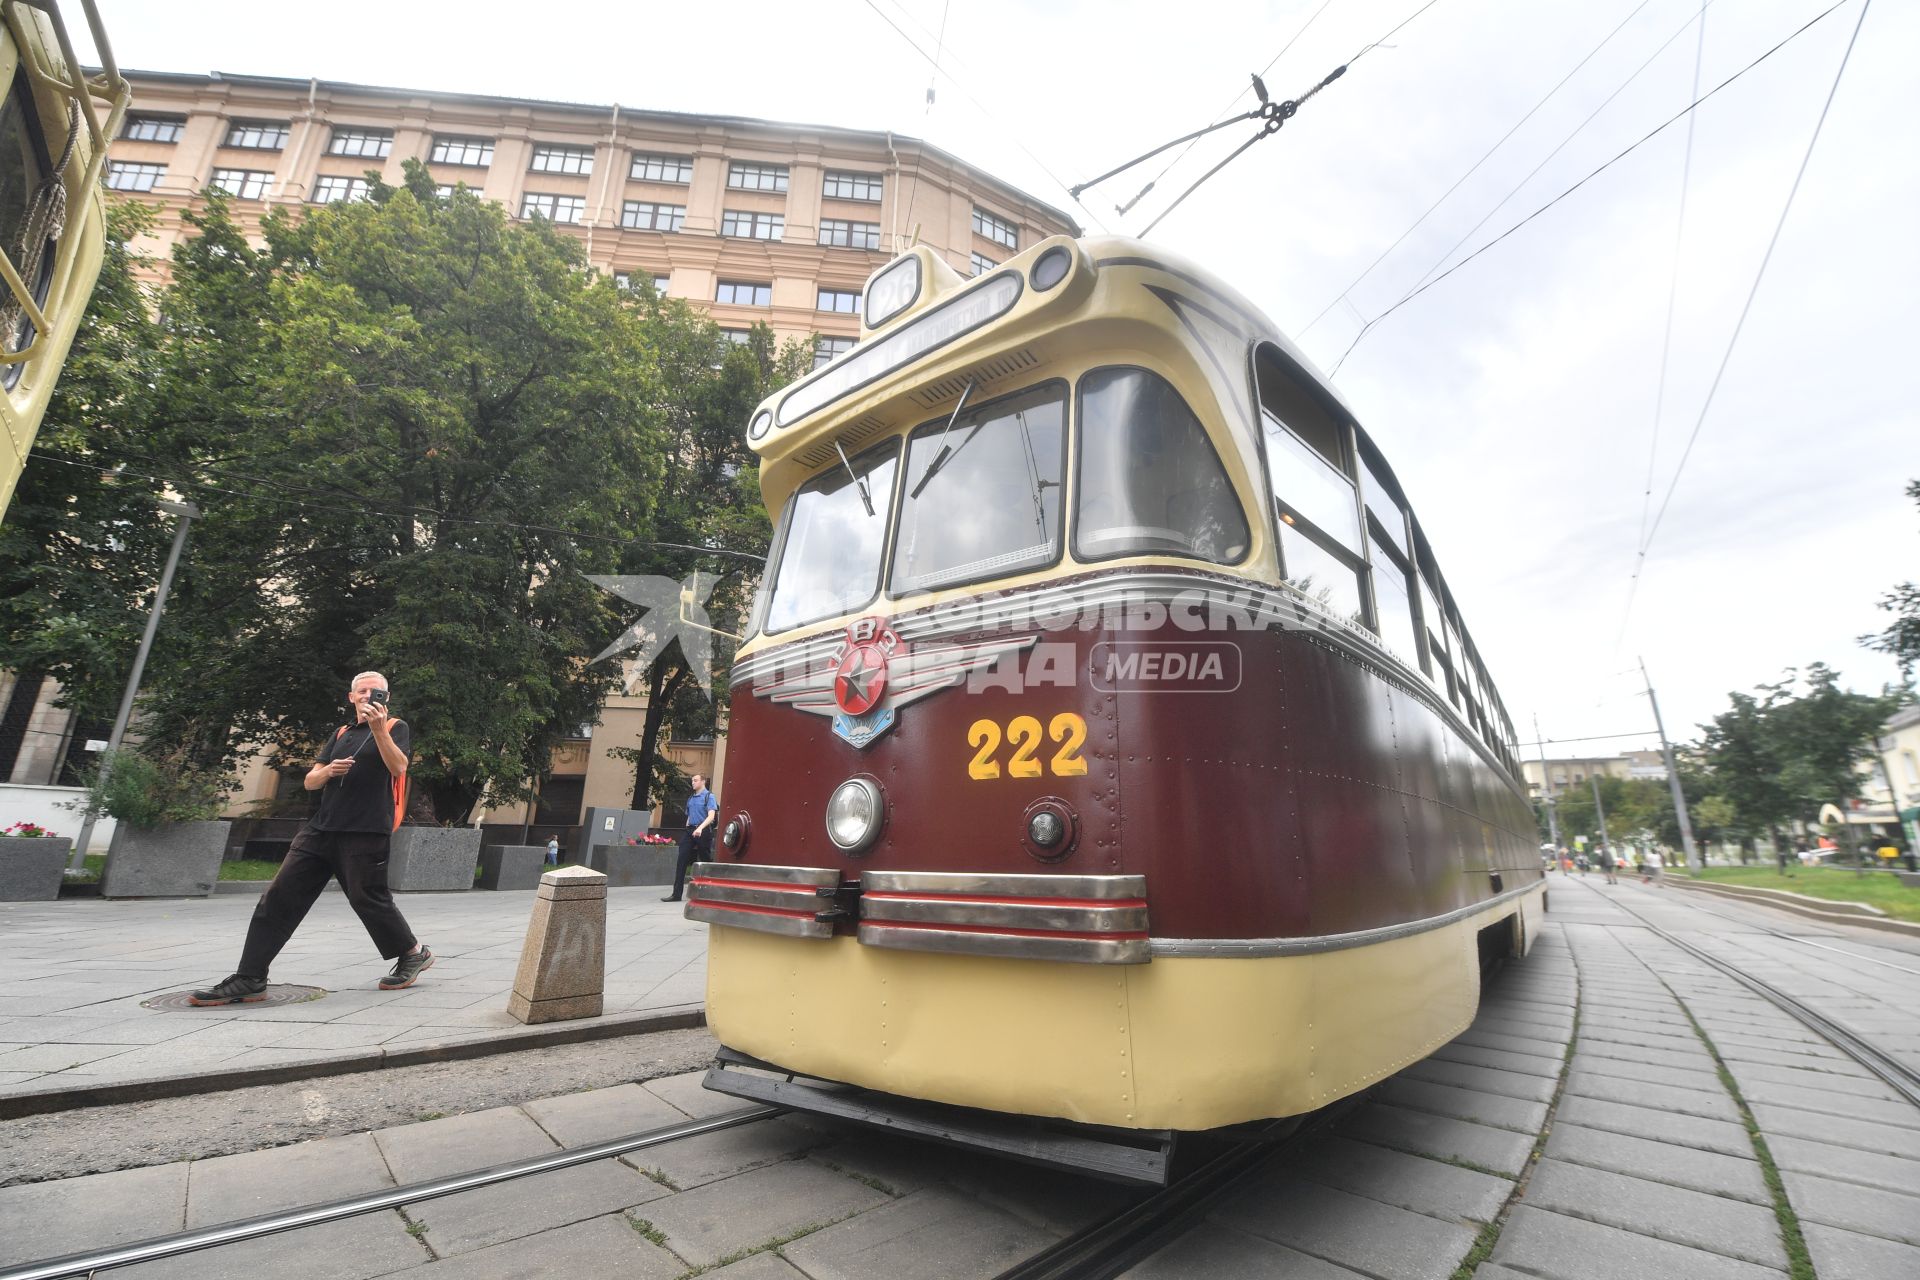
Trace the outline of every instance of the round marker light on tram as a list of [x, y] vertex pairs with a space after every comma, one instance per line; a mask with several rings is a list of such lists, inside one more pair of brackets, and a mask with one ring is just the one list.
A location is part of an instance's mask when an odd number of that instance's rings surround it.
[[1066, 834], [1064, 823], [1057, 813], [1047, 810], [1043, 810], [1033, 814], [1028, 823], [1028, 834], [1032, 842], [1041, 848], [1050, 850], [1059, 844]]
[[1071, 253], [1065, 246], [1057, 245], [1041, 254], [1032, 267], [1030, 277], [1033, 287], [1038, 291], [1050, 290], [1064, 280], [1071, 268], [1072, 260]]
[[772, 424], [773, 416], [770, 410], [764, 410], [754, 416], [750, 423], [747, 434], [749, 441], [758, 441], [766, 436]]
[[743, 854], [750, 834], [750, 817], [743, 811], [731, 819], [725, 826], [721, 834], [721, 842], [731, 855], [739, 856]]
[[847, 854], [858, 853], [867, 847], [878, 833], [884, 812], [884, 802], [877, 782], [868, 777], [853, 777], [842, 783], [832, 794], [826, 809], [826, 827], [829, 838], [838, 849]]

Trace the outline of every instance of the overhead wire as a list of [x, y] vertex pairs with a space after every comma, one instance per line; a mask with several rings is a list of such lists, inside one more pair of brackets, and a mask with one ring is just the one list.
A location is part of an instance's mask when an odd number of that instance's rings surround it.
[[[1644, 539], [1650, 511], [1665, 397], [1667, 389], [1688, 196], [1690, 189], [1690, 175], [1697, 116], [1689, 116], [1686, 137], [1664, 328], [1640, 525], [1635, 545]], [[1699, 27], [1690, 97], [1698, 97], [1704, 50], [1706, 11], [1712, 0], [1703, 0], [1698, 18]]]
[[1848, 0], [1837, 1], [1709, 91], [1532, 212], [1438, 275], [1425, 280], [1400, 299], [1369, 321], [1330, 370], [1335, 373], [1365, 335], [1387, 317], [1484, 254], [1551, 209], [1751, 71], [1822, 20], [1846, 4]]
[[[942, 71], [935, 55], [930, 54], [903, 28], [873, 0], [862, 0], [868, 7], [917, 53], [932, 66], [936, 75], [943, 76], [990, 121], [994, 124], [1062, 191], [1071, 191], [1071, 185], [1059, 177], [1022, 139], [1022, 131], [1008, 128], [1001, 119], [949, 71]], [[1074, 198], [1074, 203], [1080, 206], [1104, 233], [1108, 230], [1099, 217]]]
[[[1199, 134], [1187, 138], [1187, 146], [1177, 155], [1124, 204], [1116, 204], [1115, 213], [1123, 217], [1198, 145]], [[1318, 7], [1257, 75], [1263, 79], [1335, 0], [1323, 0]], [[1243, 89], [1234, 94], [1220, 109], [1222, 113], [1233, 109], [1249, 90]]]
[[1637, 580], [1698, 439], [1778, 243], [1824, 126], [1872, 2], [1863, 0], [1861, 9], [1801, 159], [1794, 178], [1747, 295], [1667, 491], [1640, 547], [1634, 576]]
[[[1297, 342], [1336, 306], [1344, 302], [1351, 308], [1350, 294], [1361, 283], [1497, 152], [1627, 26], [1653, 0], [1640, 0], [1639, 4], [1518, 120], [1417, 218], [1302, 328], [1291, 335]], [[1703, 5], [1711, 4], [1714, 0], [1703, 0]]]

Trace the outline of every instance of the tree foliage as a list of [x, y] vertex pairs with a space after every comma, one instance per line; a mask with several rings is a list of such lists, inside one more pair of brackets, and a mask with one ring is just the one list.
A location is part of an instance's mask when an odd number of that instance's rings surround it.
[[[1908, 581], [1897, 585], [1879, 601], [1879, 608], [1894, 615], [1894, 620], [1886, 630], [1859, 638], [1862, 644], [1893, 656], [1899, 665], [1904, 681], [1911, 683], [1916, 666], [1920, 664], [1920, 582]], [[1920, 480], [1909, 482], [1905, 493], [1920, 504]]]
[[[413, 725], [415, 802], [438, 821], [460, 821], [482, 795], [511, 801], [548, 770], [552, 747], [595, 720], [618, 672], [589, 662], [629, 620], [586, 574], [714, 570], [713, 557], [648, 547], [654, 541], [764, 549], [768, 527], [740, 430], [749, 407], [800, 367], [800, 347], [777, 354], [765, 329], [742, 348], [685, 304], [622, 288], [586, 269], [579, 244], [542, 221], [517, 222], [465, 190], [442, 198], [422, 167], [410, 163], [402, 186], [375, 184], [370, 200], [268, 215], [254, 244], [211, 191], [174, 254], [171, 282], [151, 301], [134, 288], [124, 245], [135, 228], [119, 210], [106, 274], [47, 423], [48, 456], [31, 463], [0, 542], [6, 665], [36, 664], [61, 678], [77, 705], [111, 705], [125, 676], [171, 524], [154, 519], [154, 500], [169, 487], [201, 506], [145, 681], [143, 733], [196, 768], [226, 767], [264, 743], [288, 766], [309, 760], [357, 670], [380, 669], [392, 680], [394, 711]], [[67, 458], [125, 471], [119, 480], [53, 461]]]

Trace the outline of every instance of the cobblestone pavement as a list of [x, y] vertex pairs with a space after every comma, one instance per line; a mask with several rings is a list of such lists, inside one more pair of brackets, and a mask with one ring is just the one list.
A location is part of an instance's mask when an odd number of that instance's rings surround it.
[[[330, 993], [320, 1000], [274, 1007], [227, 1006], [160, 1012], [141, 1007], [152, 996], [207, 985], [232, 972], [257, 898], [222, 894], [204, 899], [126, 900], [78, 899], [0, 906], [0, 1095], [360, 1055], [376, 1049], [529, 1034], [505, 1012], [535, 895], [530, 891], [399, 895], [401, 909], [437, 958], [412, 989], [381, 993], [376, 982], [387, 970], [342, 894], [325, 892], [274, 966], [272, 981], [325, 987]], [[659, 887], [608, 891], [606, 1017], [703, 1004], [705, 979], [705, 925], [683, 919], [679, 905], [661, 903]]]
[[[1136, 1278], [1285, 1276], [1292, 1280], [1603, 1279], [1764, 1280], [1793, 1270], [1825, 1280], [1920, 1277], [1920, 1111], [1752, 992], [1650, 932], [1626, 907], [1717, 947], [1780, 948], [1675, 891], [1554, 879], [1549, 923], [1530, 958], [1497, 975], [1469, 1032], [1380, 1087], [1341, 1123], [1268, 1167], [1175, 1244], [1130, 1273]], [[630, 1156], [137, 1269], [135, 1275], [370, 1277], [419, 1271], [450, 1278], [573, 1274], [678, 1277], [692, 1272], [750, 1280], [988, 1276], [1116, 1207], [1129, 1193], [1103, 1184], [792, 1116]], [[554, 1150], [739, 1105], [699, 1089], [697, 1072], [280, 1148], [0, 1189], [0, 1264], [121, 1241]], [[1858, 1000], [1889, 1038], [1908, 1034], [1906, 956], [1850, 934], [1834, 944], [1857, 953], [1862, 970], [1806, 977], [1811, 1002]], [[1792, 934], [1800, 927], [1768, 914], [1764, 925]]]

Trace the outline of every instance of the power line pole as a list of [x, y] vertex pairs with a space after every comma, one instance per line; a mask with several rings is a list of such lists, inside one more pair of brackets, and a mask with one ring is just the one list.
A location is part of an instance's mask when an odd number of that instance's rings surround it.
[[1607, 831], [1605, 815], [1598, 784], [1598, 772], [1589, 774], [1595, 805], [1602, 850], [1610, 850], [1610, 838]]
[[[179, 517], [177, 529], [156, 593], [145, 629], [100, 768], [99, 784], [104, 784], [126, 732], [148, 657], [192, 520], [199, 514], [198, 508], [188, 502], [160, 501], [160, 508]], [[81, 870], [96, 819], [90, 812], [84, 820], [70, 858], [69, 870]]]
[[1544, 750], [1544, 738], [1540, 728], [1536, 712], [1533, 717], [1542, 776], [1542, 794], [1549, 821], [1550, 839], [1556, 852], [1554, 857], [1558, 858], [1559, 840], [1556, 811], [1551, 788], [1551, 778]]
[[1696, 873], [1704, 870], [1704, 859], [1696, 847], [1686, 803], [1674, 754], [1665, 732], [1656, 696], [1645, 667], [1644, 658], [1639, 658], [1639, 664], [1655, 721], [1681, 836], [1685, 860], [1690, 869]]

